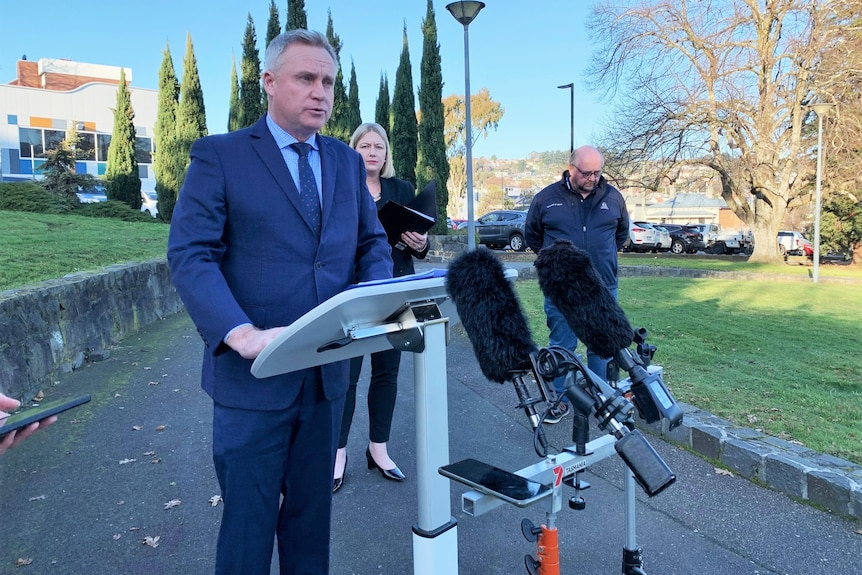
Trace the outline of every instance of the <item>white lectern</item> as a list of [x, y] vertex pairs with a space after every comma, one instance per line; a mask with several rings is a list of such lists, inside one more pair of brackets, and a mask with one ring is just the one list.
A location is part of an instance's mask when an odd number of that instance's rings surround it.
[[451, 513], [449, 480], [438, 473], [440, 467], [449, 464], [446, 347], [449, 323], [458, 323], [457, 311], [445, 291], [445, 270], [433, 271], [379, 282], [367, 282], [337, 295], [316, 307], [285, 329], [256, 359], [251, 370], [254, 376], [262, 378], [394, 348], [414, 353], [414, 377], [416, 412], [418, 519], [413, 528], [413, 558], [415, 575], [455, 575], [458, 571], [457, 524]]

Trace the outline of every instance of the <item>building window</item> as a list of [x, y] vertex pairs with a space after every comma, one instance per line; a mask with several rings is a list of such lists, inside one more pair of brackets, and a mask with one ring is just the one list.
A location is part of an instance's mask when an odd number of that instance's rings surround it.
[[111, 138], [111, 134], [97, 134], [97, 147], [96, 151], [97, 153], [97, 160], [101, 162], [106, 162], [108, 158], [108, 152], [110, 144]]
[[78, 133], [79, 139], [76, 147], [77, 155], [77, 159], [82, 160], [95, 160], [95, 134], [91, 133]]
[[42, 142], [42, 131], [38, 129], [28, 128], [19, 128], [20, 157], [25, 158], [44, 157], [44, 148]]
[[59, 149], [65, 139], [65, 132], [57, 130], [44, 130], [45, 152]]
[[136, 161], [140, 164], [148, 164], [152, 163], [152, 139], [144, 137], [135, 137], [135, 151]]

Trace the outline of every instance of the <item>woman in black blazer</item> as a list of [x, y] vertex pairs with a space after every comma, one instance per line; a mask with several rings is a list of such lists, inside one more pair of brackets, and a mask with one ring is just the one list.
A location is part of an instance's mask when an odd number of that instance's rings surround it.
[[[371, 377], [368, 395], [369, 423], [369, 443], [365, 453], [368, 469], [378, 469], [384, 478], [394, 481], [404, 481], [405, 476], [388, 455], [387, 447], [397, 395], [397, 382], [401, 352], [393, 349], [371, 354]], [[351, 137], [349, 145], [363, 157], [367, 174], [367, 187], [378, 208], [390, 200], [404, 205], [414, 198], [415, 190], [410, 183], [395, 177], [389, 141], [385, 131], [378, 123], [364, 123], [357, 128]], [[334, 470], [333, 493], [343, 485], [347, 460], [346, 446], [355, 408], [356, 388], [364, 357], [358, 357], [351, 361], [349, 387], [347, 394]], [[393, 273], [395, 277], [414, 273], [413, 256], [424, 260], [429, 248], [427, 234], [406, 232], [400, 237], [405, 248], [392, 247]]]

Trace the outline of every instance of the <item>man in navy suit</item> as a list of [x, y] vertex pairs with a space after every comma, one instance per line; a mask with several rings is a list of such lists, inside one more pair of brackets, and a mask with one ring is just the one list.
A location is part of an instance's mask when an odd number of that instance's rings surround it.
[[[251, 128], [200, 139], [191, 147], [191, 162], [172, 218], [168, 254], [173, 281], [205, 343], [201, 385], [213, 399], [213, 459], [225, 504], [217, 547], [216, 574], [268, 575], [276, 536], [281, 574], [324, 574], [328, 572], [333, 462], [349, 375], [346, 361], [258, 380], [249, 373], [254, 358], [290, 323], [355, 282], [386, 278], [392, 275], [391, 252], [367, 187], [363, 159], [345, 144], [317, 133], [331, 115], [337, 66], [335, 52], [321, 33], [294, 29], [275, 38], [267, 49], [263, 83], [268, 96], [268, 113]], [[301, 198], [313, 178], [320, 202], [310, 211]], [[291, 144], [309, 143], [308, 166]]]

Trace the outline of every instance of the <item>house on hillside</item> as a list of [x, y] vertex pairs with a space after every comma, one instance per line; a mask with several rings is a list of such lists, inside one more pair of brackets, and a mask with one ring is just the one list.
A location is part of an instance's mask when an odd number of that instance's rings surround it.
[[[26, 56], [17, 62], [17, 78], [6, 84], [0, 84], [0, 173], [0, 179], [10, 181], [36, 178], [42, 176], [42, 166], [47, 158], [46, 154], [66, 138], [66, 131], [74, 127], [80, 138], [77, 148], [83, 155], [76, 163], [76, 172], [102, 176], [106, 170], [108, 149], [113, 130], [113, 110], [116, 106], [117, 88], [122, 68], [60, 59], [27, 60]], [[155, 176], [153, 171], [154, 131], [157, 115], [158, 91], [129, 86], [132, 106], [135, 112], [136, 152], [143, 189], [155, 189]], [[132, 84], [132, 70], [125, 67], [126, 82]]]
[[730, 209], [722, 198], [712, 198], [702, 194], [682, 193], [661, 202], [644, 205], [645, 220], [652, 222], [680, 224], [695, 223], [716, 223], [727, 229], [737, 229], [746, 227], [743, 221]]

